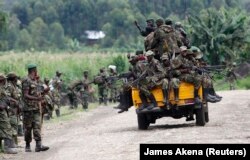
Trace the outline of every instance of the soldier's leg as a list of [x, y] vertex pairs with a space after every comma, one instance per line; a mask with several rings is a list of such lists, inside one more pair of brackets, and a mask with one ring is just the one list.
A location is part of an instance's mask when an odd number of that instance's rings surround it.
[[202, 77], [203, 94], [203, 96], [208, 102], [215, 103], [217, 100], [218, 102], [217, 98], [209, 93], [209, 89], [212, 85], [211, 84], [212, 80], [211, 82], [210, 78], [205, 75]]
[[98, 87], [98, 93], [99, 99], [99, 103], [100, 105], [103, 101], [103, 87], [99, 86]]
[[27, 152], [31, 152], [30, 144], [32, 140], [32, 133], [31, 135], [32, 129], [32, 122], [33, 112], [31, 111], [25, 111], [27, 112], [23, 112], [23, 118], [24, 134], [24, 139], [26, 143], [25, 151]]
[[174, 92], [175, 101], [179, 101], [179, 92], [180, 80], [177, 78], [172, 78], [171, 81], [171, 87], [173, 88]]
[[32, 126], [33, 130], [33, 135], [36, 142], [36, 146], [35, 150], [36, 152], [45, 151], [49, 149], [49, 147], [45, 146], [42, 145], [41, 140], [42, 140], [41, 137], [41, 123], [40, 118], [41, 120], [41, 116], [38, 110], [37, 112], [33, 112]]
[[13, 148], [17, 148], [18, 143], [17, 140], [17, 133], [18, 125], [17, 116], [15, 115], [10, 115], [9, 117], [12, 130], [12, 140], [13, 140], [11, 144], [12, 149]]
[[108, 97], [108, 88], [106, 86], [103, 90], [103, 99], [104, 105], [107, 105]]
[[143, 85], [140, 87], [140, 90], [142, 93], [144, 95], [150, 100], [152, 104], [148, 105], [147, 108], [149, 110], [154, 109], [152, 108], [157, 107], [157, 103], [155, 98], [153, 94], [149, 91], [147, 84]]
[[169, 89], [169, 86], [168, 88], [169, 84], [168, 79], [163, 79], [162, 82], [162, 88], [163, 92], [164, 102], [166, 106], [169, 106], [169, 99], [168, 101], [169, 97], [169, 91], [168, 93]]
[[60, 107], [59, 102], [56, 102], [55, 106], [56, 106], [55, 110], [57, 118], [58, 117], [60, 117]]

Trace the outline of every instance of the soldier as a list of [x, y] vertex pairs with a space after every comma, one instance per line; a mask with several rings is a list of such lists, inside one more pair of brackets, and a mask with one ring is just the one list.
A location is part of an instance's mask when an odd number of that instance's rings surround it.
[[54, 105], [53, 100], [53, 96], [51, 90], [50, 92], [49, 84], [49, 80], [48, 78], [44, 78], [44, 84], [47, 89], [45, 93], [44, 91], [44, 95], [45, 101], [44, 103], [47, 115], [47, 119], [50, 120], [48, 119], [53, 118]]
[[170, 58], [177, 53], [181, 52], [179, 48], [182, 44], [178, 36], [176, 36], [176, 34], [172, 26], [168, 25], [164, 25], [162, 19], [158, 19], [156, 22], [157, 26], [157, 28], [155, 32], [154, 33], [154, 38], [151, 46], [151, 50], [155, 50], [154, 51], [156, 54], [156, 59], [160, 60], [160, 58], [163, 54], [167, 54]]
[[105, 70], [105, 68], [101, 68], [99, 73], [95, 78], [94, 83], [98, 85], [98, 90], [99, 100], [99, 104], [104, 103], [104, 105], [107, 105], [108, 87], [107, 89], [108, 85], [107, 80], [108, 75]]
[[109, 91], [110, 89], [109, 94], [110, 92], [109, 97], [109, 102], [116, 102], [116, 100], [118, 95], [117, 91], [118, 93], [117, 84], [117, 80], [116, 78], [117, 74], [116, 70], [116, 66], [110, 65], [109, 68], [109, 79], [108, 81]]
[[[215, 94], [215, 91], [214, 91], [212, 79], [209, 73], [205, 72], [203, 72], [202, 75], [202, 80], [203, 92], [204, 96], [208, 102], [214, 103], [217, 102], [221, 101], [221, 97], [216, 94]], [[207, 64], [202, 59], [203, 55], [200, 50], [200, 49], [194, 46], [193, 45], [190, 49], [190, 51], [194, 53], [195, 58], [196, 62], [196, 66], [199, 68], [206, 67]]]
[[141, 30], [140, 32], [143, 37], [147, 37], [152, 31], [153, 33], [155, 29], [154, 20], [152, 19], [148, 19], [147, 21], [146, 19], [147, 25], [145, 29], [146, 30]]
[[[186, 46], [183, 46], [179, 49], [181, 49], [181, 54], [180, 54], [175, 58], [171, 61], [171, 66], [174, 70], [176, 74], [177, 77], [182, 81], [194, 84], [194, 94], [195, 104], [200, 104], [202, 103], [200, 98], [198, 94], [198, 90], [201, 85], [201, 83], [202, 77], [196, 71], [192, 70], [196, 68], [196, 67], [194, 63], [193, 56], [193, 52], [188, 51]], [[192, 111], [190, 111], [190, 113], [186, 120], [188, 121], [193, 120], [194, 120]]]
[[67, 88], [67, 95], [69, 99], [70, 105], [70, 109], [76, 109], [78, 107], [77, 94], [75, 90], [72, 86], [74, 86], [74, 82], [70, 84]]
[[228, 65], [227, 72], [226, 74], [227, 80], [229, 83], [229, 89], [231, 90], [235, 90], [235, 88], [237, 77], [234, 70], [235, 70], [236, 64], [234, 61], [233, 63]]
[[19, 95], [20, 95], [19, 106], [21, 112], [20, 113], [18, 117], [19, 122], [18, 125], [18, 136], [24, 136], [23, 129], [22, 117], [21, 119], [22, 115], [23, 101], [22, 96], [23, 98], [22, 93], [22, 84], [19, 76], [17, 82], [18, 83], [16, 83]]
[[41, 133], [41, 116], [40, 112], [41, 102], [43, 99], [38, 90], [37, 73], [37, 66], [34, 64], [30, 64], [27, 66], [28, 70], [28, 75], [22, 82], [22, 89], [24, 105], [23, 110], [23, 121], [25, 133], [25, 140], [26, 144], [25, 149], [26, 152], [31, 152], [30, 144], [32, 140], [32, 136], [31, 134], [33, 129], [33, 132], [34, 138], [36, 142], [36, 146], [35, 150], [36, 152], [45, 151], [49, 149], [49, 147], [45, 146], [42, 145], [41, 140], [42, 142]]
[[187, 36], [187, 34], [182, 25], [181, 22], [176, 22], [175, 25], [175, 30], [178, 37], [179, 35], [179, 38], [184, 46], [185, 46], [189, 49], [191, 47], [190, 45], [190, 41]]
[[86, 111], [88, 108], [88, 101], [90, 93], [89, 92], [90, 83], [92, 83], [89, 79], [88, 73], [89, 75], [88, 71], [84, 71], [83, 74], [83, 79], [75, 82], [72, 86], [71, 84], [71, 88], [74, 90], [78, 88], [79, 88], [81, 100], [82, 105], [84, 110]]
[[[164, 81], [161, 80], [165, 78], [165, 74], [163, 69], [159, 61], [154, 58], [154, 53], [151, 51], [147, 51], [146, 54], [148, 62], [148, 64], [146, 67], [146, 68], [140, 76], [140, 77], [144, 75], [145, 73], [145, 78], [144, 78], [138, 83], [140, 92], [140, 97], [142, 101], [142, 105], [139, 110], [142, 110], [146, 108], [149, 110], [154, 109], [152, 108], [157, 107], [157, 103], [155, 98], [153, 94], [149, 91], [151, 90], [155, 87], [159, 85], [165, 86], [161, 83], [168, 83]], [[168, 103], [168, 92], [166, 92], [166, 88], [164, 88], [164, 95], [165, 103]], [[152, 105], [148, 105], [147, 101], [147, 97], [152, 103]], [[167, 95], [167, 99], [166, 97]]]
[[8, 110], [9, 118], [10, 118], [10, 122], [12, 129], [12, 133], [13, 139], [15, 143], [12, 144], [12, 146], [16, 148], [18, 144], [17, 135], [18, 129], [18, 125], [20, 109], [18, 104], [20, 104], [21, 95], [20, 94], [17, 87], [17, 75], [13, 72], [11, 72], [7, 74], [7, 85], [6, 92], [7, 96], [12, 98], [12, 99], [16, 101], [17, 104], [13, 103], [10, 103]]
[[55, 109], [56, 115], [58, 117], [60, 117], [61, 99], [61, 93], [60, 95], [61, 86], [60, 81], [54, 81], [53, 84], [53, 89], [51, 90], [52, 96], [54, 98], [52, 98]]
[[[12, 147], [13, 142], [12, 135], [12, 130], [9, 117], [8, 116], [7, 108], [10, 103], [10, 101], [9, 101], [5, 90], [6, 84], [6, 79], [5, 75], [4, 75], [0, 73], [0, 142], [2, 145], [2, 140], [4, 140], [4, 153], [11, 154], [17, 154], [17, 151], [13, 148]], [[2, 147], [1, 144], [0, 146]]]

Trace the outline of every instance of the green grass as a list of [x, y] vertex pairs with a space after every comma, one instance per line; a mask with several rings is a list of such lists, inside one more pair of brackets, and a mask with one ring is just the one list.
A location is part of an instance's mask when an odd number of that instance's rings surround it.
[[[248, 76], [248, 77], [240, 79], [237, 80], [235, 88], [236, 86], [236, 89], [250, 89], [250, 76]], [[215, 81], [214, 86], [216, 90], [229, 90], [229, 83], [224, 79], [219, 79]]]

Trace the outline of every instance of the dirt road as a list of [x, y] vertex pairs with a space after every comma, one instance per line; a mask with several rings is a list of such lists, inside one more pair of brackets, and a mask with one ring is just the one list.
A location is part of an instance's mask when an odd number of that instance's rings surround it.
[[24, 153], [24, 148], [20, 149], [20, 154], [13, 156], [0, 157], [0, 159], [21, 160], [119, 160], [134, 160], [139, 159], [139, 144], [142, 143], [250, 143], [250, 91], [226, 91], [218, 93], [223, 96], [223, 100], [219, 103], [215, 104], [209, 104], [210, 122], [204, 127], [196, 127], [194, 121], [186, 123], [185, 118], [180, 119], [164, 118], [157, 120], [156, 125], [151, 125], [147, 131], [139, 131], [137, 128], [137, 119], [134, 108], [129, 110], [131, 111], [121, 114], [116, 114], [117, 110], [115, 110], [111, 107], [100, 107], [87, 113], [80, 113], [80, 118], [73, 121], [56, 124], [48, 124], [44, 129], [44, 143], [52, 148], [46, 152], [36, 153], [34, 151], [34, 141], [32, 144], [33, 153]]

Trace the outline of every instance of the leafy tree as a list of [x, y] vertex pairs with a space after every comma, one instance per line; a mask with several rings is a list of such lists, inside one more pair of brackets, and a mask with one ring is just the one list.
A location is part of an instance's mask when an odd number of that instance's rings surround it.
[[213, 64], [218, 64], [227, 61], [232, 61], [238, 59], [242, 54], [245, 50], [247, 45], [250, 41], [249, 26], [248, 28], [249, 23], [249, 19], [244, 12], [237, 10], [227, 10], [222, 8], [219, 11], [211, 7], [210, 9], [202, 11], [200, 15], [195, 15], [189, 18], [189, 22], [192, 28], [192, 38], [193, 44], [201, 48], [204, 53], [206, 58]]

